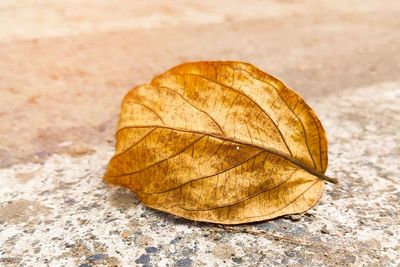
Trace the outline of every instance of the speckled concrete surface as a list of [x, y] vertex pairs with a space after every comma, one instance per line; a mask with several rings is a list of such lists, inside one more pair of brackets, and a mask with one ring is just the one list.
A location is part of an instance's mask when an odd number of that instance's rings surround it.
[[[328, 174], [339, 178], [340, 184], [336, 186], [328, 185], [320, 204], [306, 213], [261, 223], [228, 227], [188, 221], [143, 207], [129, 190], [105, 184], [100, 180], [107, 161], [113, 153], [113, 147], [109, 146], [90, 148], [81, 147], [70, 155], [54, 155], [43, 164], [19, 164], [6, 169], [0, 169], [0, 266], [130, 266], [134, 265], [157, 266], [230, 266], [280, 265], [335, 266], [339, 265], [372, 266], [398, 266], [400, 262], [400, 211], [399, 166], [400, 150], [400, 84], [387, 83], [337, 94], [311, 102], [327, 131], [330, 146]], [[67, 147], [72, 144], [59, 144]]]

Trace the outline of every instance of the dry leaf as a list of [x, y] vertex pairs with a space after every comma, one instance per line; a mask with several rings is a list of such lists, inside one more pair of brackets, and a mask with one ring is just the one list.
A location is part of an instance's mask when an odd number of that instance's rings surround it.
[[116, 153], [110, 161], [104, 179], [109, 183], [130, 187], [146, 206], [194, 220], [228, 224], [236, 224], [270, 219], [287, 214], [300, 213], [309, 209], [319, 201], [324, 187], [324, 180], [337, 181], [324, 175], [327, 165], [327, 141], [322, 125], [312, 110], [299, 96], [277, 79], [246, 63], [236, 62], [197, 62], [180, 65], [153, 79], [151, 83], [134, 88], [124, 97], [116, 138]]

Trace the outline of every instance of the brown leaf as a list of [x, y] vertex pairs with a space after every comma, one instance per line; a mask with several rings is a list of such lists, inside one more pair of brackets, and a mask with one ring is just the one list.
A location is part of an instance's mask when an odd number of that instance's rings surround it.
[[197, 62], [180, 65], [155, 78], [151, 83], [134, 88], [124, 97], [116, 138], [116, 153], [109, 163], [104, 179], [109, 183], [130, 187], [146, 206], [194, 220], [228, 224], [236, 224], [270, 219], [287, 214], [302, 213], [319, 202], [324, 186], [323, 180], [337, 181], [324, 175], [327, 165], [327, 142], [322, 125], [312, 110], [299, 96], [277, 79], [246, 63], [236, 62]]

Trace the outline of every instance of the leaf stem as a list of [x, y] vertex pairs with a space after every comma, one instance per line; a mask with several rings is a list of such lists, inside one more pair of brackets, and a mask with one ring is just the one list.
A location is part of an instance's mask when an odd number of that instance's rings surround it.
[[320, 178], [328, 182], [330, 182], [334, 184], [338, 184], [339, 182], [337, 178], [330, 177], [323, 174], [321, 176], [317, 176]]
[[302, 166], [302, 168], [321, 179], [334, 184], [338, 184], [339, 182], [337, 178], [330, 177], [325, 175], [325, 174], [319, 172], [305, 166]]
[[338, 179], [331, 177], [326, 176], [325, 174], [318, 171], [306, 165], [302, 162], [292, 157], [288, 157], [288, 156], [278, 151], [274, 152], [270, 151], [283, 157], [289, 161], [303, 169], [311, 174], [316, 176], [321, 179], [334, 184], [338, 184]]

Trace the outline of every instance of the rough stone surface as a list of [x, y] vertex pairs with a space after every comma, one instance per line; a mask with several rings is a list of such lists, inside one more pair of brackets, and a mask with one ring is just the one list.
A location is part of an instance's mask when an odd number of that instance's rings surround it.
[[101, 178], [107, 162], [113, 152], [112, 145], [97, 147], [95, 153], [80, 156], [54, 155], [43, 164], [33, 163], [20, 164], [0, 170], [0, 265], [102, 266], [127, 265], [162, 266], [255, 266], [281, 265], [334, 266], [342, 265], [369, 266], [398, 266], [400, 262], [400, 209], [398, 204], [400, 200], [399, 178], [400, 168], [398, 161], [400, 157], [400, 119], [400, 84], [388, 83], [337, 94], [311, 102], [327, 131], [329, 143], [329, 165], [327, 174], [337, 177], [341, 183], [337, 185], [328, 185], [321, 201], [318, 205], [300, 216], [287, 217], [265, 222], [227, 227], [204, 223], [193, 222], [146, 208], [139, 203], [132, 192], [123, 188], [102, 183]]

